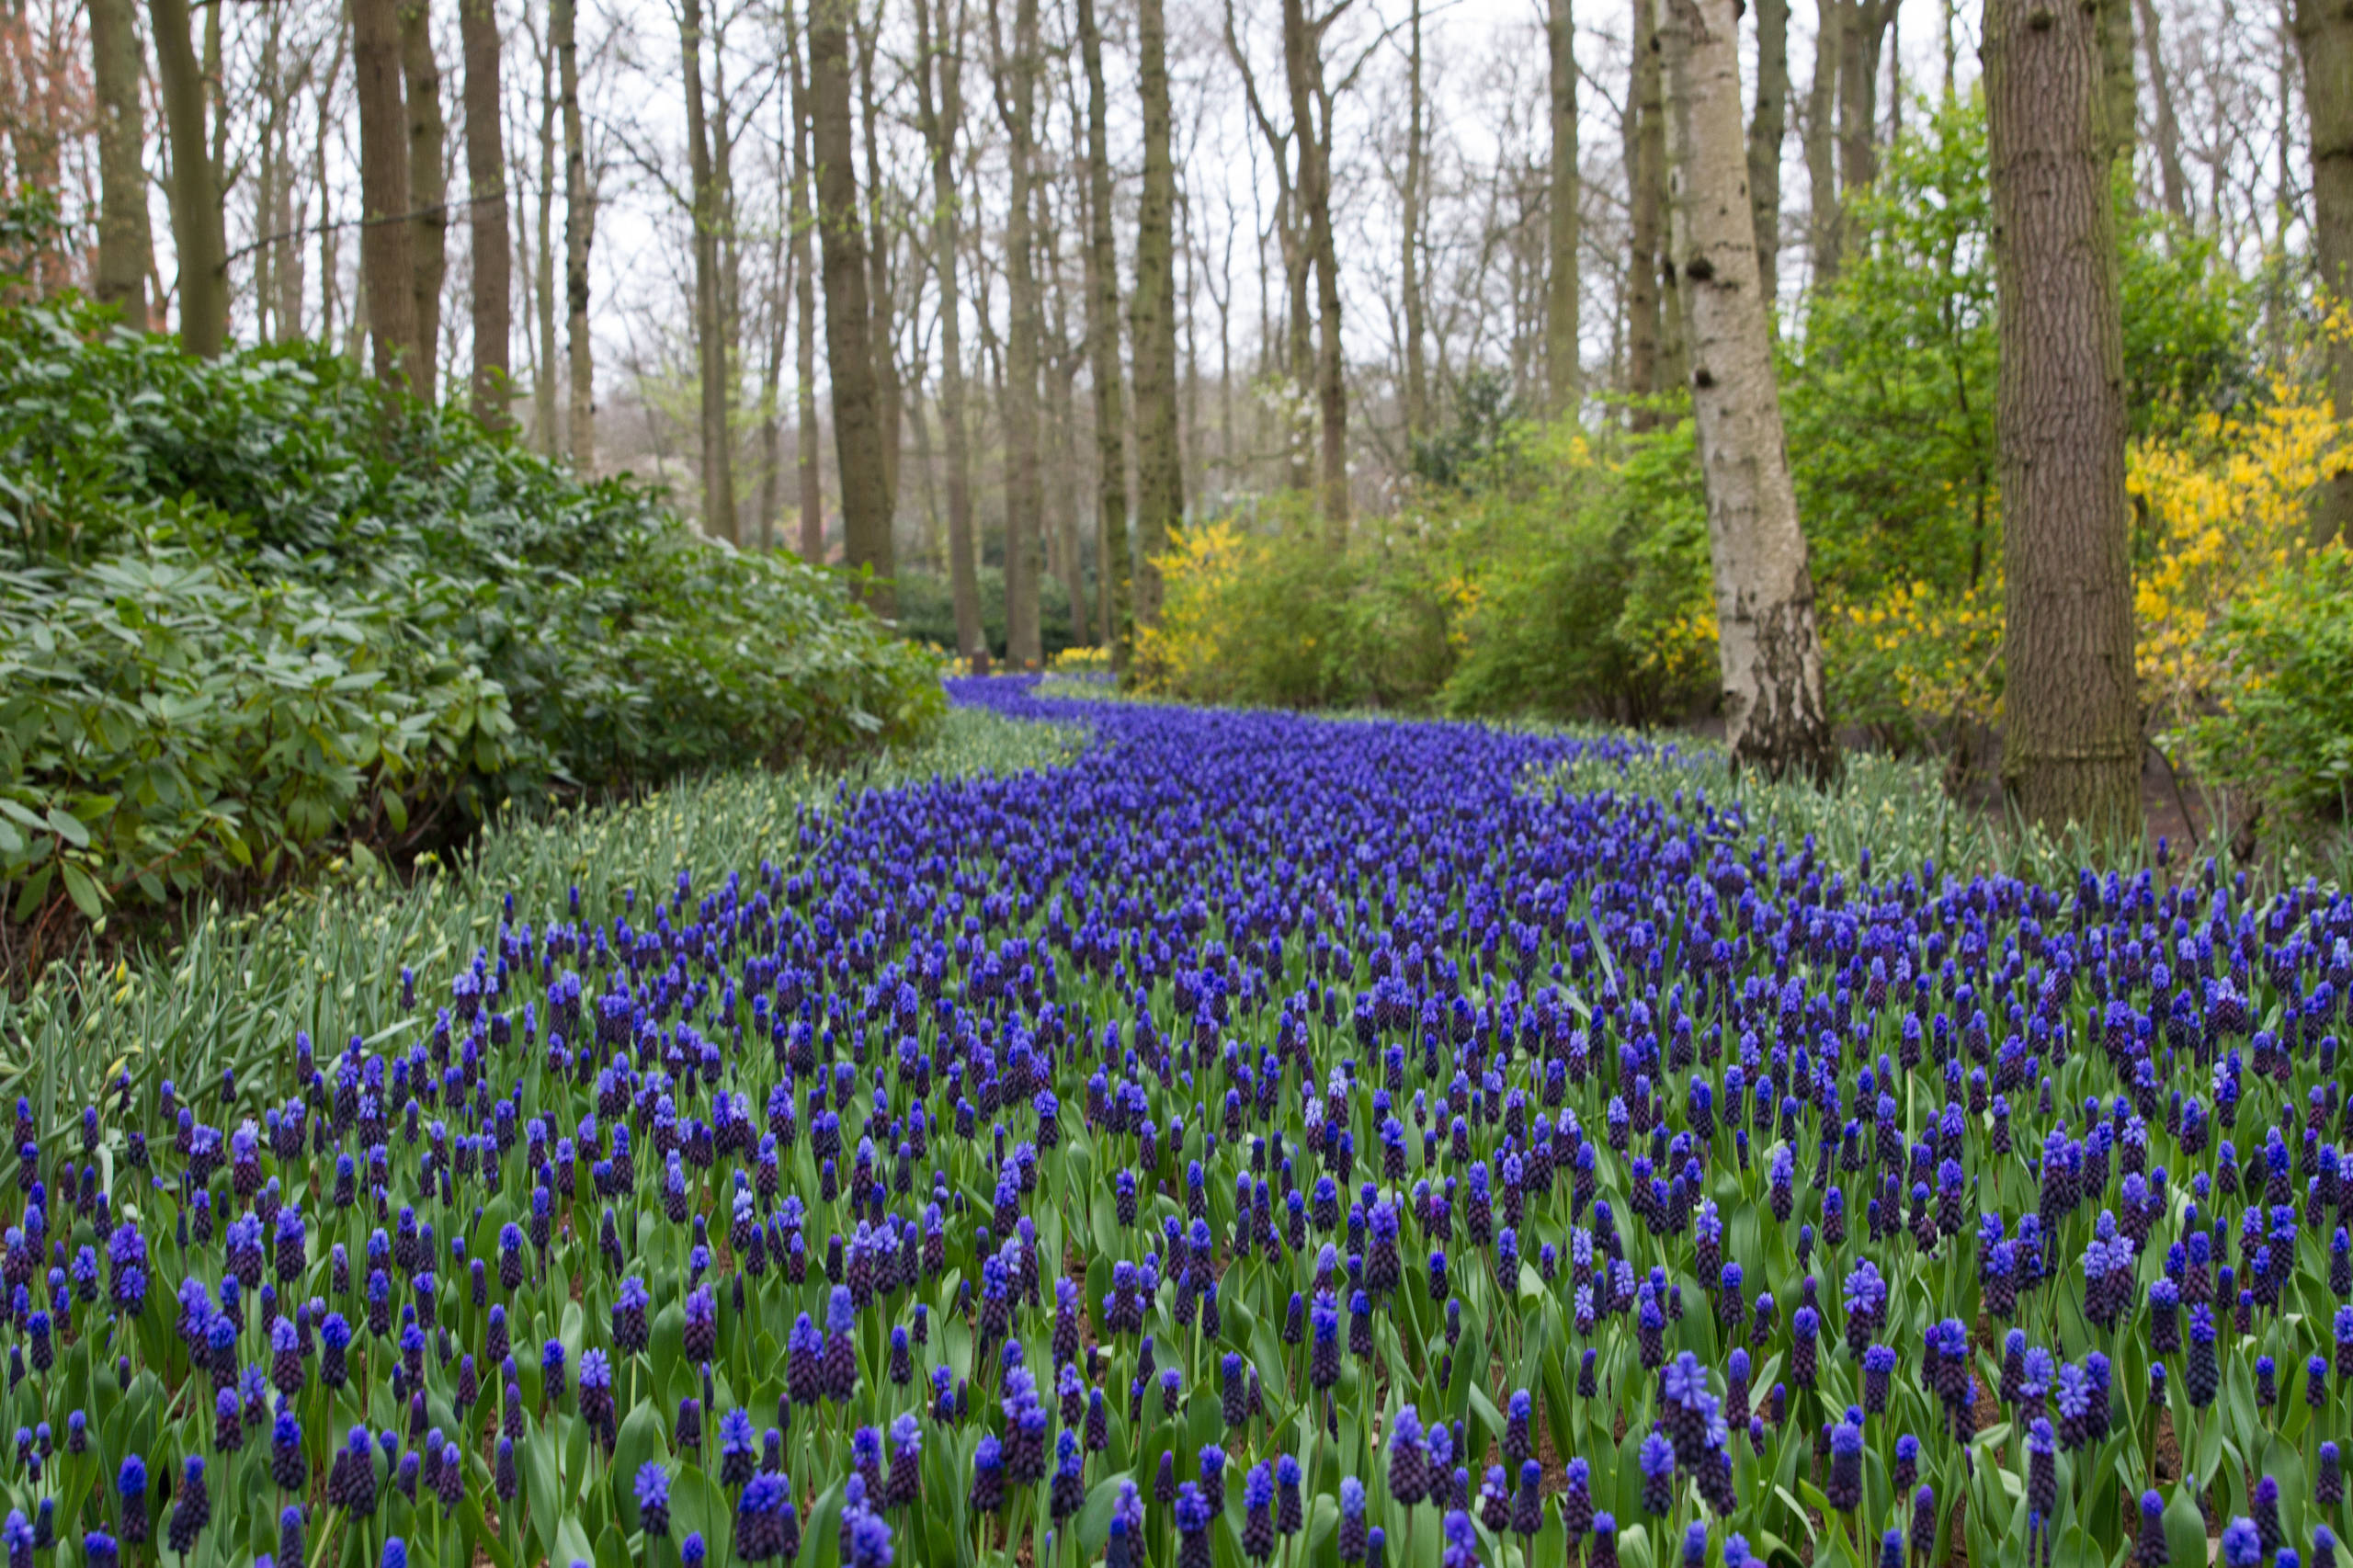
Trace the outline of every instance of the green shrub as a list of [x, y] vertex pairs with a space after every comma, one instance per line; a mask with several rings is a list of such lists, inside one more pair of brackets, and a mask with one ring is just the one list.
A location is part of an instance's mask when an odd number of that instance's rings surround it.
[[[915, 642], [953, 652], [958, 645], [951, 582], [947, 576], [903, 566], [897, 579], [896, 627], [901, 636]], [[1067, 585], [1055, 574], [1044, 574], [1039, 585], [1040, 642], [1047, 660], [1078, 643], [1074, 632]], [[984, 563], [976, 574], [983, 633], [994, 659], [1003, 662], [1006, 649], [1004, 578], [1001, 566]]]
[[2353, 556], [2334, 543], [2277, 573], [2261, 590], [2232, 603], [2210, 632], [2223, 661], [2242, 676], [2222, 710], [2189, 726], [2190, 749], [2201, 778], [2247, 791], [2290, 826], [2343, 823], [2353, 818]]
[[278, 877], [323, 841], [348, 839], [396, 851], [461, 839], [494, 802], [546, 791], [623, 791], [697, 768], [838, 756], [920, 735], [945, 703], [929, 662], [850, 603], [839, 580], [787, 558], [745, 556], [699, 539], [650, 489], [625, 478], [585, 483], [449, 411], [391, 407], [354, 366], [313, 345], [274, 346], [203, 364], [75, 301], [0, 310], [0, 879], [11, 919], [45, 924], [70, 908], [90, 916], [129, 891], [156, 901], [207, 881]]

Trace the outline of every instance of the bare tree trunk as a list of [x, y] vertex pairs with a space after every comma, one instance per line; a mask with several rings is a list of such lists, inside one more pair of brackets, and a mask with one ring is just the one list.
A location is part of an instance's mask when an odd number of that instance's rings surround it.
[[1008, 187], [1005, 244], [1008, 303], [1006, 351], [1006, 387], [1001, 407], [1005, 429], [1006, 581], [1007, 662], [1018, 670], [1034, 667], [1042, 662], [1039, 619], [1039, 533], [1042, 503], [1037, 405], [1039, 373], [1040, 306], [1033, 253], [1032, 182], [1035, 80], [1039, 64], [1037, 0], [1017, 0], [1014, 47], [1009, 58], [1002, 47], [995, 0], [991, 0], [989, 19], [998, 113], [1007, 133]]
[[2177, 222], [2187, 225], [2190, 221], [2188, 183], [2181, 155], [2181, 133], [2169, 75], [2164, 61], [2158, 17], [2152, 0], [2136, 0], [2138, 31], [2153, 91], [2154, 109], [2154, 127], [2163, 198], [2166, 210]]
[[[1879, 75], [1886, 31], [1895, 11], [1894, 0], [1845, 0], [1840, 36], [1838, 161], [1841, 196], [1869, 187], [1876, 180], [1880, 131], [1877, 110]], [[1857, 237], [1842, 235], [1842, 248]]]
[[822, 452], [815, 392], [817, 312], [809, 189], [812, 178], [810, 95], [804, 74], [795, 6], [783, 6], [794, 128], [790, 215], [796, 327], [796, 467], [801, 557], [811, 565], [822, 565], [825, 560]]
[[2125, 467], [2121, 335], [2098, 17], [2091, 6], [2047, 8], [2037, 0], [1986, 0], [1983, 31], [2000, 345], [1996, 413], [2006, 574], [2003, 782], [2011, 799], [2030, 821], [2053, 828], [2074, 821], [2098, 829], [2138, 831], [2138, 725]]
[[145, 71], [133, 0], [90, 0], [89, 11], [101, 199], [94, 295], [101, 302], [118, 306], [126, 324], [142, 332], [150, 325], [145, 279], [153, 264], [143, 154], [145, 131], [141, 91]]
[[[1047, 535], [1054, 543], [1054, 571], [1071, 605], [1071, 643], [1091, 646], [1095, 637], [1087, 623], [1087, 571], [1077, 545], [1077, 453], [1071, 438], [1071, 425], [1077, 415], [1076, 371], [1085, 358], [1085, 346], [1071, 342], [1071, 290], [1063, 283], [1061, 223], [1055, 220], [1051, 179], [1038, 179], [1038, 236], [1054, 305], [1050, 328], [1051, 353], [1045, 357], [1045, 439], [1055, 469], [1045, 488]], [[1073, 138], [1077, 131], [1077, 116], [1073, 116]]]
[[1656, 38], [1654, 0], [1633, 0], [1633, 76], [1627, 102], [1628, 127], [1625, 137], [1630, 183], [1630, 252], [1626, 287], [1628, 320], [1626, 392], [1635, 401], [1629, 426], [1637, 433], [1654, 429], [1660, 422], [1659, 413], [1643, 403], [1661, 392], [1661, 338], [1665, 329], [1661, 296], [1661, 263], [1665, 256], [1665, 145], [1661, 61]]
[[1843, 46], [1840, 37], [1847, 9], [1847, 0], [1817, 0], [1817, 24], [1813, 79], [1807, 105], [1803, 148], [1810, 186], [1809, 244], [1812, 288], [1824, 290], [1836, 277], [1843, 260], [1841, 249], [1841, 203], [1837, 179], [1836, 127], [1838, 103], [1838, 73]]
[[1143, 161], [1138, 217], [1137, 275], [1131, 300], [1139, 478], [1137, 512], [1141, 557], [1135, 574], [1135, 616], [1141, 626], [1157, 626], [1161, 608], [1161, 581], [1157, 562], [1184, 515], [1175, 379], [1176, 360], [1173, 236], [1175, 177], [1170, 144], [1172, 118], [1166, 62], [1166, 32], [1163, 0], [1137, 0], [1139, 74], [1143, 125]]
[[1757, 267], [1753, 219], [1745, 194], [1745, 159], [1735, 0], [1659, 0], [1658, 26], [1674, 142], [1674, 245], [1692, 358], [1695, 425], [1707, 502], [1728, 741], [1735, 762], [1775, 777], [1796, 774], [1825, 782], [1839, 771], [1838, 753], [1824, 699], [1821, 653], [1806, 544], [1798, 518]]
[[[947, 503], [950, 585], [960, 654], [969, 660], [985, 649], [974, 550], [970, 449], [966, 423], [958, 264], [961, 241], [954, 147], [962, 124], [961, 63], [964, 26], [961, 0], [951, 22], [945, 0], [915, 0], [918, 49], [918, 108], [930, 160], [933, 193], [931, 259], [938, 289], [941, 353], [940, 406], [947, 456]], [[932, 6], [940, 6], [937, 42], [932, 32]], [[1081, 0], [1083, 28], [1088, 1]]]
[[567, 433], [573, 465], [584, 476], [595, 469], [594, 346], [589, 328], [589, 264], [594, 232], [596, 196], [589, 169], [579, 97], [575, 0], [551, 0], [551, 35], [558, 65], [566, 176], [566, 293], [569, 386]]
[[[2112, 165], [2120, 159], [2129, 176], [2137, 139], [2138, 96], [2133, 56], [2133, 0], [2097, 0], [2102, 62], [2102, 141]], [[2122, 187], [2129, 200], [2134, 188], [2128, 176]]]
[[1781, 198], [1780, 167], [1790, 88], [1788, 51], [1790, 0], [1756, 0], [1758, 72], [1747, 144], [1747, 172], [1753, 227], [1768, 327], [1774, 324], [1773, 308], [1779, 293], [1778, 264]]
[[1330, 206], [1331, 99], [1324, 81], [1321, 51], [1322, 25], [1307, 18], [1304, 0], [1283, 0], [1284, 52], [1298, 163], [1297, 191], [1315, 285], [1317, 337], [1314, 384], [1319, 415], [1321, 498], [1326, 542], [1336, 550], [1347, 542], [1351, 501], [1347, 463], [1347, 404], [1340, 300]]
[[312, 187], [318, 192], [321, 221], [318, 233], [322, 311], [321, 339], [331, 344], [335, 339], [340, 290], [338, 226], [334, 222], [326, 153], [332, 119], [329, 110], [350, 42], [351, 29], [338, 28], [335, 33], [335, 46], [328, 71], [318, 79], [313, 92], [314, 125], [312, 158]]
[[878, 0], [872, 27], [860, 26], [857, 38], [860, 110], [868, 178], [867, 201], [870, 241], [868, 249], [878, 415], [881, 427], [886, 514], [895, 518], [899, 498], [903, 440], [901, 426], [904, 395], [896, 352], [897, 320], [891, 267], [892, 244], [885, 204], [881, 138], [878, 133], [879, 102], [875, 92], [873, 65], [884, 0]]
[[226, 345], [228, 307], [225, 236], [221, 193], [206, 141], [205, 83], [194, 47], [188, 0], [150, 0], [150, 17], [156, 42], [157, 69], [171, 153], [172, 209], [179, 278], [180, 335], [184, 347], [199, 358], [215, 358]]
[[552, 212], [556, 176], [556, 129], [558, 108], [554, 72], [555, 53], [551, 40], [540, 51], [540, 95], [539, 190], [537, 194], [535, 263], [538, 349], [534, 381], [535, 444], [542, 455], [552, 459], [558, 452], [556, 383], [556, 297], [553, 244]]
[[464, 56], [465, 152], [468, 165], [472, 356], [472, 404], [474, 415], [485, 426], [503, 428], [509, 421], [512, 284], [508, 197], [501, 124], [500, 37], [492, 0], [460, 0], [460, 20]]
[[440, 74], [431, 39], [429, 0], [404, 0], [399, 21], [408, 131], [408, 193], [413, 210], [411, 248], [417, 352], [409, 378], [416, 395], [426, 403], [437, 402], [442, 290], [446, 276], [447, 186], [444, 160], [446, 124], [440, 98]]
[[[259, 101], [260, 124], [253, 150], [253, 223], [256, 235], [268, 235], [279, 227], [278, 199], [291, 179], [282, 166], [289, 92], [284, 65], [284, 11], [278, 6], [265, 8], [256, 94]], [[278, 246], [263, 242], [252, 247], [252, 278], [256, 340], [266, 343], [290, 333], [272, 320], [278, 301], [272, 274]]]
[[414, 225], [404, 217], [411, 209], [407, 163], [411, 146], [402, 102], [401, 44], [397, 0], [352, 0], [355, 64], [358, 75], [363, 217], [361, 256], [376, 378], [388, 388], [412, 391], [420, 373], [413, 246]]
[[1089, 241], [1086, 256], [1086, 325], [1096, 425], [1098, 567], [1108, 604], [1106, 635], [1115, 674], [1124, 678], [1131, 662], [1133, 637], [1119, 301], [1119, 275], [1112, 210], [1113, 190], [1108, 154], [1108, 102], [1094, 0], [1076, 0], [1082, 62], [1087, 85], [1086, 155]]
[[1581, 184], [1578, 165], [1574, 20], [1571, 0], [1550, 0], [1548, 25], [1550, 52], [1551, 167], [1549, 190], [1546, 325], [1547, 382], [1550, 412], [1556, 420], [1575, 413], [1581, 384], [1579, 356], [1579, 209]]
[[[1429, 417], [1426, 342], [1427, 324], [1422, 272], [1426, 164], [1423, 0], [1409, 0], [1408, 89], [1408, 125], [1403, 194], [1401, 249], [1401, 289], [1404, 332], [1404, 422], [1408, 444], [1427, 432]], [[1227, 437], [1225, 460], [1232, 463], [1230, 389], [1222, 389], [1225, 398], [1222, 410]], [[1574, 177], [1574, 82], [1570, 84], [1569, 165]], [[1555, 86], [1555, 200], [1558, 197], [1558, 90]], [[1572, 308], [1574, 312], [1574, 207], [1571, 208]], [[1555, 30], [1553, 65], [1557, 74], [1563, 46]], [[1554, 8], [1563, 19], [1568, 15], [1568, 0], [1554, 0]], [[1224, 330], [1222, 306], [1222, 341]]]
[[699, 372], [699, 427], [704, 530], [712, 537], [737, 543], [730, 414], [729, 337], [719, 267], [720, 194], [713, 169], [711, 129], [706, 108], [701, 61], [703, 26], [700, 0], [684, 0], [680, 15], [682, 65], [688, 139], [696, 341]]
[[873, 575], [865, 601], [885, 617], [895, 608], [892, 528], [883, 485], [881, 435], [874, 381], [865, 247], [852, 133], [847, 28], [850, 0], [813, 0], [810, 20], [810, 71], [827, 347], [847, 562], [853, 569], [869, 568]]
[[[2318, 287], [2332, 306], [2353, 301], [2353, 16], [2341, 5], [2320, 0], [2295, 0], [2292, 25], [2302, 65], [2313, 175], [2312, 226]], [[2353, 468], [2339, 468], [2328, 480], [2321, 504], [2321, 525], [2329, 537], [2353, 540]], [[2353, 346], [2341, 332], [2326, 335], [2328, 387], [2339, 418], [2353, 418]]]
[[1060, 228], [1047, 201], [1046, 181], [1038, 181], [1038, 226], [1045, 253], [1046, 275], [1052, 288], [1051, 333], [1052, 351], [1045, 380], [1048, 435], [1053, 472], [1046, 490], [1049, 535], [1056, 542], [1057, 572], [1065, 587], [1073, 643], [1093, 644], [1078, 533], [1075, 459], [1072, 433], [1074, 413], [1074, 382], [1082, 356], [1071, 350], [1067, 301], [1057, 238]]

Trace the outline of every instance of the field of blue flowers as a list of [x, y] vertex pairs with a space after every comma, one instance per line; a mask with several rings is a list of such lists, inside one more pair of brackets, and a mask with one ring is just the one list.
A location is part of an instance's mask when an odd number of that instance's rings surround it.
[[8, 1566], [269, 1563], [278, 1568], [701, 1568], [727, 1563], [1157, 1568], [2030, 1567], [2335, 1568], [2353, 1359], [2353, 1177], [2338, 1038], [2353, 971], [2353, 899], [2179, 865], [2052, 886], [1911, 866], [1843, 870], [1699, 799], [1529, 788], [1626, 741], [1040, 699], [1026, 681], [957, 683], [961, 704], [1091, 726], [1092, 744], [1057, 766], [903, 781], [795, 810], [764, 858], [642, 886], [591, 875], [540, 908], [484, 891], [480, 949], [335, 980], [365, 1020], [341, 1040], [285, 1035], [198, 1079], [160, 1047], [99, 1066], [83, 1104], [60, 1069], [18, 1104], [6, 1242]]

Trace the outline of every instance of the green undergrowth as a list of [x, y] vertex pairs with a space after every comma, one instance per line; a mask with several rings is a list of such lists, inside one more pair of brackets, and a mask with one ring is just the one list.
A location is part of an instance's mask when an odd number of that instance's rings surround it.
[[[1584, 756], [1537, 779], [1534, 787], [1578, 795], [1612, 791], [1661, 799], [1691, 821], [1737, 806], [1745, 838], [1795, 850], [1811, 839], [1819, 864], [1853, 882], [1868, 868], [1870, 877], [1998, 874], [2063, 889], [2073, 885], [2085, 866], [2130, 876], [2157, 864], [2156, 843], [2146, 837], [2116, 840], [2075, 826], [2057, 835], [2026, 824], [2008, 813], [1958, 801], [1946, 790], [1938, 765], [1860, 750], [1847, 752], [1840, 781], [1827, 789], [1736, 772], [1720, 744], [1693, 739], [1657, 741], [1620, 756]], [[2276, 888], [2312, 879], [2342, 886], [2353, 869], [2347, 848], [2288, 844], [2251, 867], [2253, 881]], [[2234, 868], [2232, 846], [2211, 832], [2201, 843], [2168, 845], [2165, 863], [2179, 872], [2211, 858], [2218, 867]]]
[[[1081, 727], [1020, 722], [972, 709], [956, 708], [932, 738], [845, 771], [801, 766], [778, 772], [754, 768], [686, 778], [618, 804], [530, 812], [511, 807], [497, 814], [459, 860], [421, 859], [411, 881], [397, 881], [364, 850], [334, 862], [321, 880], [241, 913], [218, 904], [188, 924], [175, 945], [153, 942], [122, 955], [97, 957], [94, 949], [51, 965], [20, 999], [0, 993], [0, 1095], [31, 1096], [46, 1127], [64, 1127], [70, 1108], [97, 1101], [98, 1086], [125, 1070], [141, 1085], [158, 1075], [215, 1083], [224, 1069], [244, 1075], [267, 1055], [289, 1051], [296, 1029], [332, 1050], [369, 1023], [395, 1014], [402, 967], [443, 973], [452, 956], [494, 948], [507, 894], [522, 918], [561, 908], [576, 887], [584, 912], [601, 918], [621, 910], [624, 890], [665, 892], [683, 870], [705, 892], [729, 872], [801, 859], [807, 812], [830, 813], [853, 793], [947, 777], [1012, 773], [1064, 763], [1086, 744]], [[391, 1044], [430, 1022], [429, 1009], [370, 1035], [370, 1045]]]

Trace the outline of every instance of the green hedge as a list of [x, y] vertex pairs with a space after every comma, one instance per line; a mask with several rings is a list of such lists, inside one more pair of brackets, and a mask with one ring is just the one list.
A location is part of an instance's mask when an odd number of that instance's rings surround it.
[[324, 845], [349, 842], [395, 854], [459, 840], [499, 801], [631, 790], [700, 767], [840, 757], [922, 736], [945, 705], [932, 665], [851, 602], [838, 579], [783, 557], [749, 557], [701, 540], [650, 489], [628, 478], [586, 483], [452, 412], [390, 406], [353, 365], [313, 344], [273, 346], [204, 364], [76, 301], [0, 310], [0, 879], [9, 919], [42, 932], [135, 892], [153, 902], [210, 883], [281, 877]]

